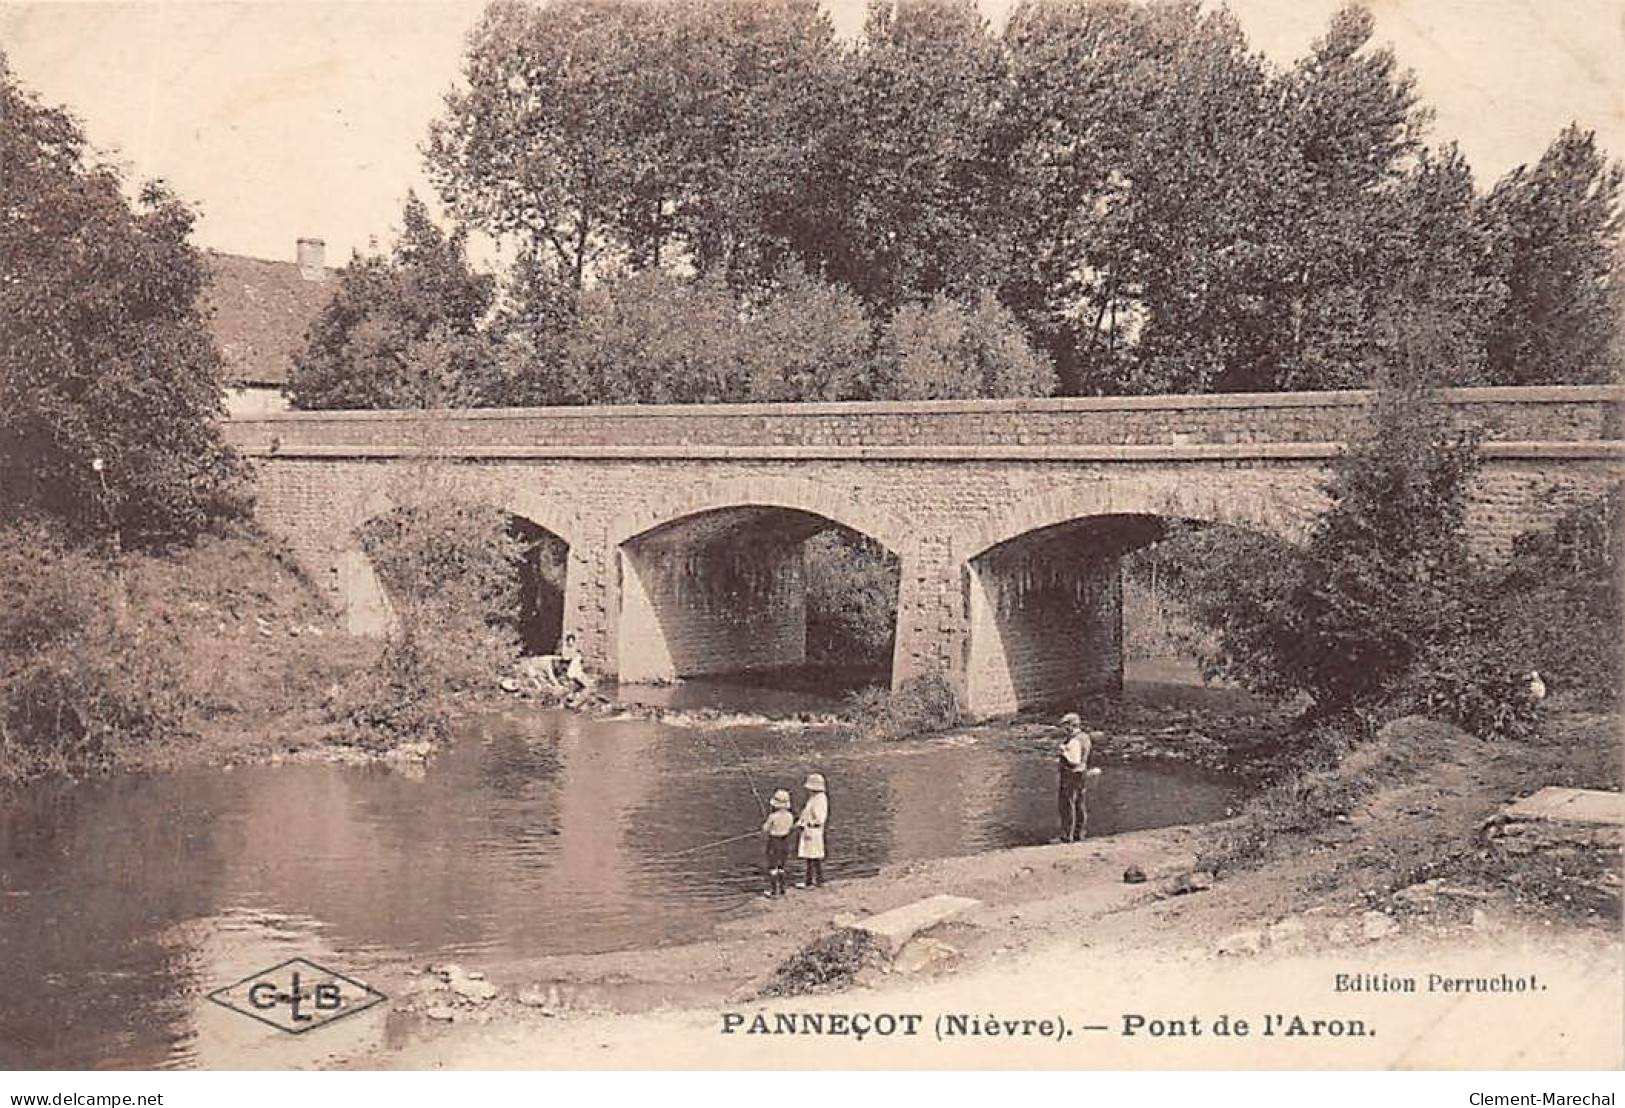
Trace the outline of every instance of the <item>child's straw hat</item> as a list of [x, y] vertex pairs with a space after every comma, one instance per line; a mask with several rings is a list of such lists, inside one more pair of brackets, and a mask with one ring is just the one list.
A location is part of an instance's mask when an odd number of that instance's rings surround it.
[[788, 809], [791, 804], [791, 798], [789, 792], [783, 789], [780, 789], [774, 792], [770, 800], [771, 807], [778, 809]]
[[803, 787], [810, 791], [824, 791], [826, 787], [824, 777], [821, 773], [813, 772], [808, 775], [804, 783]]

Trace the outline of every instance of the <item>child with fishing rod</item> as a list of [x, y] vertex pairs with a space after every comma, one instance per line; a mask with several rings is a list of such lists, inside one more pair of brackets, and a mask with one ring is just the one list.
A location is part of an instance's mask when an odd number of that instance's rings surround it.
[[790, 840], [796, 823], [790, 812], [791, 797], [786, 789], [777, 789], [770, 799], [771, 810], [761, 827], [765, 840], [768, 887], [763, 896], [770, 898], [786, 895], [785, 868], [789, 857]]

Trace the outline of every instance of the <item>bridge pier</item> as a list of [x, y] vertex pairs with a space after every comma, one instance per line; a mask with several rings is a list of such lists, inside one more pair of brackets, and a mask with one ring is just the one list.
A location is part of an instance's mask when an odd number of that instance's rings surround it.
[[908, 681], [940, 673], [963, 699], [967, 629], [964, 575], [947, 540], [926, 537], [922, 539], [901, 557], [892, 676], [894, 690]]
[[562, 635], [574, 635], [586, 665], [592, 672], [614, 676], [618, 655], [617, 620], [620, 569], [618, 552], [598, 535], [589, 540], [571, 544], [566, 562]]
[[620, 549], [619, 681], [641, 683], [684, 677], [780, 668], [802, 664], [806, 657], [806, 613], [803, 550], [798, 542], [787, 545], [754, 545], [743, 549], [715, 547], [694, 552], [667, 546], [642, 547], [629, 544]]
[[967, 564], [967, 595], [970, 625], [963, 699], [968, 714], [979, 717], [1010, 713], [1026, 708], [1071, 705], [1090, 695], [1121, 692], [1123, 663], [1121, 557], [1112, 549], [1079, 551], [1069, 557], [1041, 558], [1018, 545], [1014, 548], [997, 548]]

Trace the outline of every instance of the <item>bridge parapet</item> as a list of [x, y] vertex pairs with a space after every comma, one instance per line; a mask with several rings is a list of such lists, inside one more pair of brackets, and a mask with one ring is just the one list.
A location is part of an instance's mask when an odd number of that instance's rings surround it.
[[[287, 412], [227, 422], [227, 439], [249, 455], [316, 456], [395, 456], [422, 452], [472, 457], [581, 456], [755, 456], [810, 457], [866, 453], [880, 458], [990, 452], [1009, 455], [1094, 447], [1157, 448], [1251, 456], [1251, 448], [1279, 444], [1327, 444], [1347, 441], [1365, 422], [1369, 393], [1349, 391], [1008, 400], [572, 407], [446, 411]], [[1569, 443], [1619, 439], [1625, 390], [1607, 385], [1542, 388], [1485, 388], [1446, 390], [1443, 397], [1462, 423], [1479, 426], [1490, 440], [1512, 443]]]

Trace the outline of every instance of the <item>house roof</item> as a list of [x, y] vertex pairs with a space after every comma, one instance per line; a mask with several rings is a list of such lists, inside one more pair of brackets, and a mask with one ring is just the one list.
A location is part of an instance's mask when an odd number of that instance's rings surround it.
[[211, 275], [211, 285], [205, 296], [212, 310], [211, 326], [222, 357], [225, 383], [234, 386], [250, 385], [279, 386], [287, 382], [295, 354], [302, 348], [306, 329], [329, 300], [336, 286], [332, 269], [322, 268], [323, 280], [307, 279], [298, 264], [209, 251], [204, 256]]

